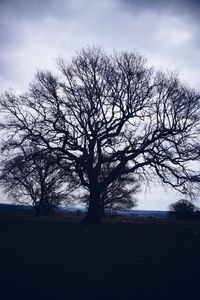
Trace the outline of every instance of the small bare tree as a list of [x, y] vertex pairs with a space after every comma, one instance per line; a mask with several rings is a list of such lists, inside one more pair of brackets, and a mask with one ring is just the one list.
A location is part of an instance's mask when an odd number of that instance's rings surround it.
[[13, 199], [19, 203], [31, 205], [34, 209], [37, 216], [50, 213], [62, 203], [66, 200], [67, 195], [65, 189], [63, 189], [63, 185], [65, 177], [64, 173], [59, 169], [55, 162], [55, 158], [53, 155], [45, 153], [39, 153], [39, 149], [35, 148], [29, 148], [29, 151], [19, 151], [14, 157], [3, 160], [1, 164], [0, 177], [0, 184], [4, 187], [4, 191]]
[[[198, 140], [197, 129], [199, 125], [199, 94], [180, 82], [176, 75], [157, 72], [147, 66], [145, 58], [138, 54], [125, 52], [113, 55], [106, 55], [101, 49], [93, 48], [88, 48], [83, 50], [68, 63], [63, 60], [59, 61], [58, 65], [61, 72], [60, 78], [48, 72], [39, 72], [27, 93], [18, 97], [9, 91], [1, 97], [1, 109], [5, 117], [2, 123], [2, 128], [7, 136], [7, 144], [23, 145], [25, 148], [27, 143], [36, 142], [41, 148], [57, 155], [62, 163], [70, 164], [73, 168], [73, 172], [77, 174], [82, 185], [90, 194], [86, 221], [92, 223], [100, 222], [102, 194], [115, 182], [121, 177], [131, 173], [135, 176], [142, 174], [150, 179], [155, 175], [159, 176], [163, 182], [169, 184], [178, 190], [184, 187], [188, 181], [194, 179], [197, 174], [190, 167], [189, 163], [197, 159], [196, 144]], [[105, 176], [101, 176], [104, 165], [109, 166], [109, 171]]]

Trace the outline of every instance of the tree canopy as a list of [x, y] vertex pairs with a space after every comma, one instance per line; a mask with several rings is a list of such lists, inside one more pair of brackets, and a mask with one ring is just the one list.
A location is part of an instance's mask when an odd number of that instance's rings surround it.
[[197, 209], [197, 207], [190, 201], [186, 199], [180, 199], [180, 200], [171, 204], [169, 208], [170, 208], [170, 210], [174, 212], [176, 217], [182, 219], [187, 219], [194, 218], [195, 212]]
[[[1, 98], [1, 109], [5, 116], [2, 122], [2, 128], [7, 134], [6, 144], [9, 149], [16, 148], [19, 144], [25, 147], [31, 143], [36, 143], [41, 151], [48, 151], [56, 155], [60, 165], [65, 164], [70, 168], [71, 172], [77, 175], [81, 184], [90, 193], [88, 210], [86, 222], [98, 223], [100, 219], [100, 201], [102, 193], [115, 181], [123, 175], [132, 173], [137, 178], [145, 177], [151, 179], [153, 175], [157, 175], [164, 182], [178, 189], [184, 188], [187, 182], [193, 180], [197, 174], [190, 167], [190, 162], [198, 159], [197, 143], [199, 120], [199, 95], [196, 91], [181, 83], [176, 74], [157, 71], [147, 66], [146, 58], [135, 52], [123, 52], [107, 55], [101, 49], [93, 47], [84, 49], [68, 62], [63, 59], [58, 60], [59, 75], [55, 75], [49, 72], [38, 72], [26, 93], [18, 96], [11, 92], [6, 92]], [[104, 172], [106, 166], [108, 172]]]

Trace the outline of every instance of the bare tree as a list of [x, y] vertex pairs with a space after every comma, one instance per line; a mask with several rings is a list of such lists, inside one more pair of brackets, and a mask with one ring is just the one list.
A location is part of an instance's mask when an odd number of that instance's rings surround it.
[[[61, 77], [55, 76], [49, 72], [39, 72], [27, 93], [18, 97], [9, 91], [1, 97], [1, 109], [6, 117], [2, 123], [2, 129], [7, 135], [7, 144], [11, 146], [21, 144], [25, 147], [31, 141], [36, 142], [41, 148], [57, 155], [62, 163], [72, 164], [73, 172], [77, 174], [82, 185], [90, 194], [86, 221], [92, 223], [100, 222], [101, 206], [101, 195], [114, 182], [123, 175], [133, 173], [136, 177], [139, 173], [151, 179], [154, 173], [161, 178], [163, 182], [171, 185], [175, 188], [180, 189], [190, 180], [196, 176], [195, 172], [189, 168], [189, 162], [196, 160], [198, 156], [196, 152], [197, 134], [196, 129], [199, 125], [199, 94], [180, 82], [175, 74], [165, 74], [161, 72], [156, 72], [151, 68], [147, 67], [145, 58], [136, 53], [130, 53], [124, 52], [112, 55], [106, 55], [101, 49], [93, 48], [84, 49], [69, 62], [60, 59], [58, 65], [61, 72]], [[109, 171], [105, 176], [101, 176], [104, 165], [109, 165]]]
[[55, 163], [55, 157], [50, 154], [43, 153], [39, 155], [39, 149], [35, 148], [29, 148], [29, 151], [25, 151], [21, 148], [20, 154], [19, 152], [13, 157], [2, 161], [1, 165], [0, 180], [0, 184], [4, 187], [4, 191], [13, 199], [19, 203], [31, 205], [34, 209], [37, 216], [50, 213], [62, 203], [66, 200], [67, 195], [65, 189], [63, 191], [63, 183], [66, 175], [61, 171]]
[[[136, 206], [137, 204], [137, 200], [135, 195], [139, 192], [141, 183], [140, 185], [138, 178], [137, 180], [132, 174], [123, 174], [114, 181], [101, 193], [100, 202], [101, 217], [105, 217], [105, 209], [116, 210], [121, 210], [130, 209]], [[89, 203], [89, 194], [90, 193], [86, 192], [83, 197], [80, 197], [80, 203], [85, 203], [88, 207]], [[105, 164], [103, 173], [103, 177], [108, 176], [105, 174], [108, 174], [110, 170], [109, 170]]]

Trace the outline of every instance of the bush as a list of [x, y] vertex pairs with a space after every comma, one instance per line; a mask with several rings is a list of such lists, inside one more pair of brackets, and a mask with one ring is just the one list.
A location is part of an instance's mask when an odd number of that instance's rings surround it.
[[190, 201], [185, 199], [182, 199], [176, 202], [171, 204], [170, 206], [170, 210], [174, 212], [175, 217], [181, 219], [191, 219], [195, 217], [195, 213], [196, 209], [195, 205]]

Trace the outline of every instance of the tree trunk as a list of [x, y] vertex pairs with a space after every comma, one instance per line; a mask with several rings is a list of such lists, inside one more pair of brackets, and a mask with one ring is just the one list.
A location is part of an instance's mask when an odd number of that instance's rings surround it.
[[104, 197], [102, 194], [100, 204], [100, 214], [101, 218], [105, 218], [105, 208]]
[[40, 217], [41, 213], [40, 207], [38, 206], [36, 206], [34, 207], [35, 211], [37, 217]]
[[101, 218], [105, 218], [105, 211], [104, 206], [105, 205], [101, 204]]
[[100, 192], [96, 189], [95, 188], [90, 191], [89, 204], [87, 214], [83, 222], [87, 224], [100, 224], [101, 222], [101, 214], [100, 197]]

